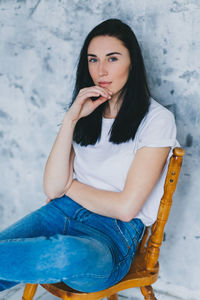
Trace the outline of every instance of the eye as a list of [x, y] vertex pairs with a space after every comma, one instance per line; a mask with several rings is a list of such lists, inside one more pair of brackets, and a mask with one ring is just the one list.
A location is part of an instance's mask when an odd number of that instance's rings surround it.
[[91, 63], [97, 62], [97, 59], [95, 58], [91, 58], [87, 61], [89, 62], [93, 62]]
[[119, 60], [115, 57], [111, 57], [110, 56], [109, 61], [113, 62]]

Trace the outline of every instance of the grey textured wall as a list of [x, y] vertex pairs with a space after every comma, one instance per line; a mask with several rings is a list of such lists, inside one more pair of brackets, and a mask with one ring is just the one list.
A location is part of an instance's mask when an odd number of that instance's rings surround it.
[[[80, 48], [88, 31], [100, 22], [111, 17], [117, 17], [128, 23], [135, 31], [142, 49], [151, 90], [153, 97], [161, 103], [168, 106], [175, 114], [178, 130], [178, 139], [186, 151], [183, 167], [178, 188], [176, 192], [171, 215], [168, 222], [160, 260], [161, 264], [160, 279], [155, 285], [157, 291], [174, 295], [183, 299], [199, 299], [200, 294], [199, 279], [200, 220], [199, 216], [200, 172], [200, 148], [199, 144], [200, 136], [200, 102], [199, 98], [200, 70], [199, 56], [200, 42], [200, 0], [150, 0], [137, 1], [133, 0], [112, 0], [108, 1], [96, 0], [87, 0], [83, 1], [73, 0], [60, 1], [52, 0], [21, 0], [16, 1], [8, 0], [0, 0], [0, 7], [0, 165], [0, 229], [4, 228], [29, 212], [41, 206], [45, 200], [42, 188], [42, 181], [44, 166], [64, 114], [64, 110], [71, 97], [76, 63]], [[130, 290], [128, 295], [134, 295], [134, 290]]]

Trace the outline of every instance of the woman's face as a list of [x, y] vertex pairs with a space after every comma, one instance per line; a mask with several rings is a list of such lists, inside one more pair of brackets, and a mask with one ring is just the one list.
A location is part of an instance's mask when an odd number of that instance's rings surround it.
[[129, 75], [129, 71], [131, 66], [131, 62], [129, 52], [127, 48], [123, 44], [120, 40], [115, 37], [109, 36], [98, 36], [92, 39], [88, 47], [88, 64], [89, 72], [93, 80], [94, 84], [108, 89], [112, 91], [113, 96], [119, 93], [127, 81]]

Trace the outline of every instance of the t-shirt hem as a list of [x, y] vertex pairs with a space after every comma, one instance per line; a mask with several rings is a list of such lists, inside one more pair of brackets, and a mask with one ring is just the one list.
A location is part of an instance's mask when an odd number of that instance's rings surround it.
[[154, 142], [152, 141], [148, 143], [147, 142], [143, 143], [138, 143], [138, 145], [137, 150], [143, 147], [174, 147], [174, 140], [168, 140], [164, 139], [166, 140], [161, 141], [163, 140], [156, 141]]

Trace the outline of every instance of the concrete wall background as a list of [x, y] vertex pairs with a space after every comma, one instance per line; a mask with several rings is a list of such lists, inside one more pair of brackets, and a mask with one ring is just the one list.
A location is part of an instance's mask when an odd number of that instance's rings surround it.
[[[42, 180], [45, 163], [57, 133], [64, 114], [64, 109], [70, 101], [77, 59], [83, 41], [89, 30], [102, 21], [108, 18], [115, 17], [120, 18], [131, 26], [135, 32], [141, 46], [148, 75], [151, 92], [154, 98], [164, 105], [168, 105], [175, 115], [178, 129], [178, 140], [185, 149], [186, 153], [178, 187], [175, 195], [172, 211], [166, 229], [165, 240], [162, 247], [160, 258], [160, 278], [154, 288], [182, 299], [199, 299], [200, 293], [199, 279], [200, 273], [199, 251], [200, 247], [200, 230], [199, 205], [200, 183], [199, 177], [200, 171], [200, 148], [199, 144], [200, 136], [200, 102], [199, 98], [200, 68], [199, 56], [200, 42], [200, 2], [196, 0], [150, 0], [137, 1], [133, 0], [112, 0], [108, 1], [96, 0], [87, 0], [83, 1], [73, 0], [60, 1], [50, 0], [17, 0], [0, 0], [0, 166], [0, 229], [3, 229], [21, 217], [44, 204], [45, 198], [42, 188]], [[132, 288], [124, 294], [134, 295]]]

